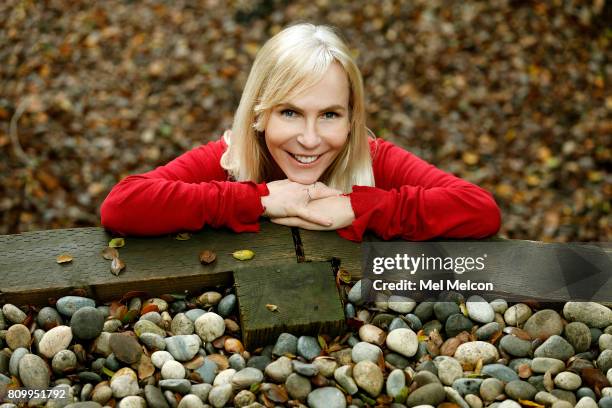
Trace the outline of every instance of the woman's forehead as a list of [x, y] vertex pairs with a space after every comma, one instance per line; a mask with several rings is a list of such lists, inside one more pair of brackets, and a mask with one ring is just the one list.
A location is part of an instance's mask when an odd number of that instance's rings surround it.
[[342, 107], [347, 109], [349, 101], [349, 82], [345, 71], [339, 63], [333, 63], [318, 82], [314, 85], [304, 90], [296, 95], [291, 96], [280, 103], [290, 105], [303, 110], [323, 110], [330, 107]]

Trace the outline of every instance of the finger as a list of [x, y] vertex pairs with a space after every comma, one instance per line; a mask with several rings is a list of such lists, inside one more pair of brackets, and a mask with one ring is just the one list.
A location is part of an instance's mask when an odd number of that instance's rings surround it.
[[326, 186], [322, 184], [317, 184], [317, 186], [313, 188], [310, 188], [310, 196], [312, 200], [324, 198], [328, 197], [341, 195], [342, 193], [341, 191]]
[[305, 207], [300, 207], [297, 211], [297, 216], [302, 219], [313, 223], [328, 227], [332, 224], [332, 220], [324, 216], [314, 213], [310, 210]]
[[301, 218], [297, 217], [282, 217], [280, 218], [269, 219], [270, 221], [276, 224], [282, 225], [290, 227], [296, 227], [305, 229], [316, 230], [322, 230], [326, 228], [316, 224], [306, 221]]

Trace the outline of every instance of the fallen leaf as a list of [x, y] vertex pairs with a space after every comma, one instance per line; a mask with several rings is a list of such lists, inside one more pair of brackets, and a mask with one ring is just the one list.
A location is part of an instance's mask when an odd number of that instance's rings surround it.
[[141, 381], [142, 380], [153, 375], [155, 372], [155, 368], [151, 361], [150, 357], [149, 357], [142, 353], [141, 358], [138, 367], [138, 377]]
[[251, 250], [238, 250], [232, 253], [232, 254], [235, 259], [243, 261], [252, 259], [255, 255], [255, 253]]
[[181, 241], [185, 241], [190, 239], [191, 238], [191, 234], [187, 232], [182, 232], [175, 235], [175, 239]]
[[199, 255], [199, 259], [202, 264], [209, 264], [215, 261], [216, 259], [216, 254], [214, 251], [210, 250], [202, 250]]
[[110, 240], [108, 246], [114, 248], [120, 248], [125, 246], [125, 239], [123, 238], [114, 238]]
[[343, 268], [339, 268], [338, 272], [337, 273], [337, 279], [347, 284], [349, 284], [351, 281], [351, 274], [347, 270]]
[[56, 260], [58, 264], [61, 264], [68, 263], [72, 262], [73, 258], [71, 255], [67, 254], [62, 254], [58, 256], [57, 256]]
[[120, 272], [124, 269], [126, 265], [125, 264], [119, 257], [113, 259], [111, 263], [111, 271], [114, 275], [118, 276]]
[[278, 310], [278, 306], [273, 304], [267, 304], [265, 305], [267, 309], [273, 312], [279, 311]]
[[519, 399], [518, 401], [520, 405], [536, 408], [545, 408], [545, 406], [529, 400]]
[[113, 260], [111, 259], [116, 258], [120, 257], [118, 252], [114, 247], [109, 246], [105, 248], [101, 252], [102, 257], [107, 260]]

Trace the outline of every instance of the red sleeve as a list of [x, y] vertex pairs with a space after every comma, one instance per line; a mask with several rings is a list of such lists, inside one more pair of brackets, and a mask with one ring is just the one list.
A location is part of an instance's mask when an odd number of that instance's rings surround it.
[[104, 201], [101, 208], [101, 222], [104, 227], [124, 235], [156, 235], [184, 231], [196, 231], [207, 225], [214, 227], [226, 226], [236, 232], [259, 231], [258, 219], [264, 210], [261, 204], [261, 196], [269, 194], [265, 183], [257, 184], [250, 182], [229, 182], [225, 171], [220, 165], [221, 156], [227, 146], [222, 139], [193, 149], [165, 165], [143, 174], [128, 176], [114, 187]]
[[483, 238], [494, 234], [499, 230], [501, 219], [500, 211], [491, 194], [480, 187], [442, 171], [405, 150], [381, 139], [370, 141], [374, 156], [373, 165], [376, 187], [354, 186], [350, 198], [352, 207], [356, 217], [351, 226], [338, 230], [339, 235], [347, 239], [360, 242], [365, 231], [370, 230], [383, 239], [401, 238], [407, 240], [427, 240], [435, 237], [458, 238]]

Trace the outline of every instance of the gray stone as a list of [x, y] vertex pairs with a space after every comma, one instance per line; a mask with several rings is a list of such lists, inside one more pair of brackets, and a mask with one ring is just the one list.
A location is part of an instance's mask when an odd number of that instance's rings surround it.
[[123, 326], [123, 324], [120, 320], [116, 319], [110, 319], [112, 320], [108, 320], [104, 321], [103, 327], [102, 331], [110, 333], [116, 332], [119, 328]]
[[391, 331], [400, 328], [410, 328], [410, 325], [407, 323], [402, 319], [398, 317], [393, 319], [389, 325], [388, 330]]
[[584, 397], [589, 397], [595, 400], [596, 396], [594, 391], [588, 387], [580, 387], [576, 392], [576, 396], [580, 399]]
[[151, 311], [146, 313], [140, 317], [139, 321], [142, 320], [150, 321], [150, 322], [155, 324], [155, 325], [159, 326], [161, 325], [163, 320], [161, 315], [160, 313], [155, 311]]
[[145, 333], [152, 333], [162, 336], [160, 337], [165, 337], [167, 333], [163, 329], [153, 322], [149, 320], [145, 319], [141, 319], [135, 323], [134, 327], [134, 331], [138, 337]]
[[247, 390], [241, 390], [234, 398], [234, 406], [237, 408], [241, 408], [249, 406], [254, 403], [255, 403], [256, 397], [253, 393]]
[[403, 317], [411, 329], [416, 332], [420, 330], [422, 327], [422, 323], [420, 319], [414, 314], [408, 314]]
[[178, 405], [178, 408], [204, 408], [205, 406], [202, 400], [197, 396], [192, 394], [189, 394], [184, 396], [181, 400]]
[[510, 307], [505, 311], [503, 316], [506, 323], [511, 326], [516, 326], [520, 325], [524, 323], [531, 317], [532, 313], [531, 309], [526, 304], [522, 303], [518, 303]]
[[198, 335], [191, 334], [189, 335], [176, 335], [165, 339], [167, 351], [178, 361], [188, 361], [195, 357], [198, 352], [201, 345], [201, 341]]
[[207, 383], [201, 383], [199, 384], [192, 384], [191, 388], [190, 393], [199, 397], [203, 402], [207, 402], [209, 393], [212, 388], [212, 385]]
[[612, 349], [612, 334], [604, 333], [599, 337], [598, 342], [599, 347], [601, 351], [608, 349]]
[[531, 341], [525, 340], [515, 336], [511, 335], [504, 335], [500, 341], [500, 346], [504, 351], [513, 356], [518, 357], [525, 357], [531, 355], [532, 348]]
[[421, 405], [427, 405], [436, 406], [445, 400], [446, 394], [444, 387], [438, 383], [431, 383], [422, 386], [418, 388], [409, 394], [405, 404], [409, 407], [413, 407]]
[[281, 356], [287, 354], [297, 355], [297, 346], [298, 338], [290, 333], [281, 333], [278, 338], [272, 352], [273, 355], [277, 356]]
[[145, 399], [139, 396], [128, 396], [122, 399], [121, 399], [118, 405], [118, 408], [146, 408], [146, 404]]
[[486, 378], [482, 383], [480, 387], [480, 394], [484, 401], [487, 402], [496, 400], [496, 398], [504, 393], [504, 381], [497, 378]]
[[252, 384], [261, 383], [264, 377], [263, 373], [259, 370], [253, 367], [249, 367], [241, 370], [235, 373], [232, 378], [231, 382], [234, 388], [239, 390], [241, 389], [250, 387]]
[[375, 345], [365, 342], [358, 342], [352, 349], [351, 355], [352, 359], [355, 363], [366, 360], [371, 361], [376, 363], [382, 353], [381, 348]]
[[169, 408], [169, 405], [166, 400], [162, 393], [161, 389], [153, 385], [146, 385], [144, 389], [145, 398], [147, 403], [148, 407], [153, 408]]
[[575, 408], [598, 408], [598, 406], [594, 399], [590, 397], [582, 397], [580, 399], [575, 406]]
[[530, 365], [533, 372], [536, 373], [546, 373], [549, 369], [553, 375], [559, 373], [565, 369], [565, 365], [564, 361], [557, 359], [545, 357], [537, 357], [532, 360]]
[[166, 340], [161, 336], [157, 334], [153, 333], [143, 333], [138, 339], [146, 346], [148, 350], [153, 351], [153, 352], [166, 349]]
[[316, 376], [319, 372], [318, 368], [313, 364], [310, 364], [304, 363], [298, 360], [294, 360], [292, 361], [293, 369], [294, 371], [301, 375], [309, 377]]
[[532, 400], [535, 396], [537, 392], [536, 388], [528, 382], [519, 380], [515, 380], [507, 383], [505, 387], [505, 393], [510, 397], [516, 400], [521, 399], [528, 400]]
[[554, 379], [554, 384], [559, 388], [570, 391], [574, 391], [578, 389], [582, 383], [580, 376], [572, 372], [565, 371], [556, 375]]
[[99, 336], [103, 329], [104, 323], [104, 317], [100, 311], [94, 307], [86, 306], [80, 308], [74, 312], [70, 320], [70, 325], [74, 337], [85, 340], [93, 339]]
[[352, 377], [352, 365], [345, 365], [336, 369], [334, 373], [334, 377], [336, 381], [348, 394], [353, 395], [358, 392], [358, 387], [353, 378]]
[[587, 325], [581, 322], [571, 322], [566, 325], [564, 332], [565, 337], [568, 341], [573, 347], [575, 351], [579, 353], [587, 351], [590, 347], [592, 339], [591, 331]]
[[19, 377], [24, 387], [35, 389], [39, 389], [48, 388], [49, 386], [51, 374], [47, 365], [41, 357], [33, 354], [27, 354], [20, 358], [18, 372], [19, 370]]
[[445, 332], [448, 337], [453, 337], [464, 331], [470, 332], [473, 326], [472, 321], [461, 313], [457, 313], [450, 316], [446, 319], [445, 326]]
[[404, 314], [412, 312], [416, 305], [416, 302], [412, 299], [407, 297], [401, 296], [393, 295], [388, 298], [388, 305], [389, 309], [398, 313]]
[[337, 362], [334, 358], [327, 356], [319, 356], [313, 360], [313, 364], [318, 370], [320, 375], [322, 375], [325, 377], [331, 377], [338, 366]]
[[456, 404], [461, 408], [470, 408], [466, 401], [463, 398], [456, 390], [451, 387], [446, 386], [444, 389], [446, 394], [446, 398], [451, 402], [452, 402]]
[[372, 281], [368, 279], [362, 279], [355, 283], [355, 284], [351, 289], [348, 294], [348, 298], [349, 302], [353, 303], [353, 304], [358, 306], [363, 304], [367, 299], [372, 287]]
[[160, 370], [162, 379], [184, 379], [186, 372], [184, 366], [180, 362], [173, 360], [167, 362], [162, 366], [162, 369]]
[[439, 374], [439, 378], [442, 384], [450, 386], [457, 379], [463, 377], [463, 369], [460, 363], [455, 359], [451, 357], [443, 356], [439, 356], [434, 359], [434, 363], [437, 369]]
[[429, 336], [432, 332], [437, 331], [439, 334], [442, 330], [443, 326], [441, 322], [437, 320], [430, 320], [424, 324], [422, 329], [425, 335]]
[[584, 323], [589, 327], [602, 328], [612, 325], [612, 310], [606, 306], [593, 302], [568, 302], [564, 305], [563, 312], [566, 319], [571, 322], [574, 321], [578, 321]]
[[414, 315], [418, 317], [421, 322], [427, 321], [431, 319], [434, 314], [433, 308], [435, 303], [431, 301], [423, 301], [417, 305], [414, 311], [413, 310]]
[[198, 374], [204, 383], [212, 384], [218, 372], [218, 368], [217, 364], [213, 361], [207, 358], [205, 358], [203, 365], [197, 368], [194, 372]]
[[301, 336], [298, 338], [297, 349], [297, 353], [304, 358], [309, 361], [320, 355], [321, 349], [316, 338], [311, 336]]
[[185, 379], [161, 379], [158, 385], [163, 390], [169, 390], [173, 392], [177, 392], [180, 394], [184, 395], [189, 393], [191, 388], [191, 384], [189, 380]]
[[254, 356], [250, 358], [247, 362], [247, 367], [252, 367], [260, 369], [262, 371], [264, 371], [267, 366], [272, 362], [272, 360], [269, 356], [265, 355], [262, 355], [258, 356]]
[[455, 352], [454, 356], [460, 363], [474, 366], [481, 358], [484, 365], [496, 361], [499, 357], [496, 347], [489, 342], [475, 341], [461, 344]]
[[481, 327], [477, 329], [475, 333], [478, 340], [483, 340], [481, 341], [489, 340], [493, 335], [495, 333], [500, 330], [501, 330], [500, 325], [496, 322], [492, 322], [487, 324], [486, 324]]
[[24, 322], [27, 317], [26, 313], [24, 312], [16, 306], [11, 304], [5, 304], [2, 308], [3, 317], [7, 320], [15, 324], [20, 324]]
[[465, 396], [469, 394], [479, 395], [482, 384], [484, 380], [479, 378], [458, 378], [452, 383], [452, 387], [462, 396]]
[[404, 370], [396, 369], [391, 372], [387, 378], [386, 383], [386, 390], [387, 394], [394, 398], [396, 398], [402, 391], [406, 385]]
[[405, 368], [409, 365], [410, 361], [407, 357], [402, 356], [396, 353], [389, 353], [385, 355], [385, 361], [390, 364], [394, 367], [401, 369]]
[[210, 403], [213, 407], [218, 408], [224, 407], [231, 397], [232, 393], [232, 388], [231, 384], [222, 384], [224, 385], [214, 386], [209, 393], [208, 399]]
[[112, 333], [110, 339], [110, 348], [117, 359], [128, 364], [133, 364], [139, 362], [142, 354], [142, 348], [134, 336], [121, 333]]
[[575, 354], [573, 347], [565, 339], [560, 336], [556, 335], [552, 335], [541, 345], [534, 351], [534, 357], [545, 357], [554, 358], [565, 361], [571, 357]]
[[495, 316], [495, 312], [489, 303], [482, 297], [477, 295], [473, 295], [468, 298], [466, 302], [466, 306], [469, 317], [473, 320], [479, 323], [488, 323], [493, 322]]
[[600, 353], [599, 357], [597, 359], [597, 365], [600, 370], [604, 373], [607, 373], [608, 370], [612, 368], [612, 350], [608, 349]]
[[51, 363], [52, 369], [56, 374], [61, 375], [73, 371], [77, 366], [77, 358], [74, 352], [70, 350], [62, 350], [54, 355]]
[[170, 329], [173, 335], [192, 335], [194, 332], [194, 322], [188, 317], [183, 313], [178, 313], [173, 317], [171, 324]]
[[310, 381], [306, 378], [296, 373], [292, 373], [287, 379], [285, 383], [286, 388], [288, 393], [291, 397], [293, 399], [304, 401], [312, 389]]
[[55, 306], [57, 310], [61, 313], [66, 316], [71, 316], [79, 309], [83, 307], [91, 307], [95, 308], [95, 302], [93, 299], [77, 296], [65, 296], [58, 299]]
[[45, 330], [48, 330], [54, 327], [59, 325], [63, 325], [63, 320], [61, 316], [58, 311], [54, 308], [46, 306], [42, 308], [38, 313], [37, 318], [37, 322], [39, 326]]
[[563, 331], [563, 323], [558, 313], [551, 309], [545, 309], [537, 312], [530, 317], [525, 323], [524, 330], [528, 332], [533, 339], [539, 338], [543, 340], [548, 338], [553, 335], [560, 335]]
[[217, 307], [218, 314], [222, 316], [226, 317], [232, 314], [236, 305], [237, 301], [236, 295], [230, 294], [221, 299]]
[[433, 308], [436, 319], [443, 323], [445, 322], [447, 318], [454, 314], [462, 313], [459, 307], [455, 302], [436, 302]]
[[231, 355], [228, 359], [231, 368], [235, 369], [235, 370], [239, 371], [245, 368], [246, 366], [246, 362], [244, 358], [240, 354], [236, 353]]
[[113, 394], [114, 398], [121, 398], [132, 395], [136, 395], [140, 392], [138, 384], [137, 377], [133, 370], [126, 368], [122, 368], [115, 373], [111, 379], [110, 384]]
[[419, 386], [422, 386], [426, 384], [433, 383], [441, 384], [440, 380], [439, 379], [436, 374], [435, 374], [430, 371], [424, 370], [425, 371], [420, 371], [415, 374], [413, 378], [413, 383], [415, 383]]
[[481, 371], [482, 374], [486, 374], [505, 382], [509, 382], [519, 380], [518, 374], [513, 370], [505, 365], [499, 364], [488, 364], [484, 365]]
[[357, 385], [373, 397], [377, 397], [380, 393], [384, 384], [383, 373], [378, 365], [370, 361], [365, 360], [358, 363], [353, 367], [353, 377]]
[[202, 315], [206, 313], [206, 311], [202, 309], [196, 308], [194, 309], [192, 309], [185, 312], [185, 315], [193, 322], [194, 322]]
[[212, 312], [208, 312], [198, 317], [194, 324], [196, 333], [199, 335], [203, 342], [211, 342], [217, 338], [223, 335], [225, 330], [225, 324], [223, 318], [217, 314]]
[[334, 387], [321, 387], [323, 388], [318, 388], [313, 391], [308, 395], [307, 402], [310, 408], [346, 408], [346, 400], [344, 396], [341, 391]]
[[162, 368], [164, 364], [168, 361], [174, 360], [174, 358], [169, 352], [162, 350], [160, 351], [155, 351], [155, 352], [151, 354], [151, 360], [154, 366], [160, 369]]
[[288, 377], [293, 371], [292, 361], [288, 357], [282, 356], [275, 361], [269, 364], [265, 369], [265, 374], [270, 378], [275, 381], [280, 383], [285, 382]]

